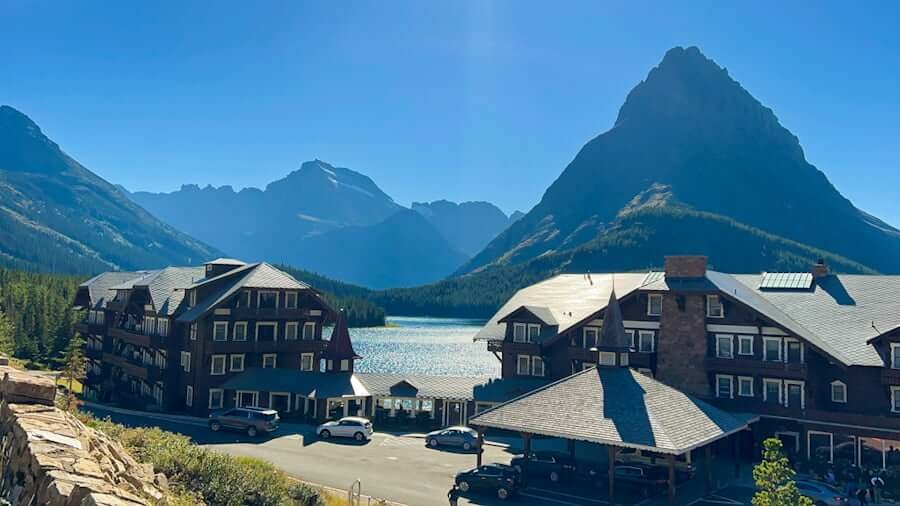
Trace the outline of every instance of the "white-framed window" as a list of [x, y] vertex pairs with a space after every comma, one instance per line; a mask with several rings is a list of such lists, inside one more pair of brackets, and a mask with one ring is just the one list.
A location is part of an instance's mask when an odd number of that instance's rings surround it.
[[277, 368], [277, 354], [272, 353], [270, 354], [263, 354], [262, 361], [262, 368]]
[[890, 343], [891, 357], [891, 368], [896, 369], [900, 369], [900, 343]]
[[223, 355], [211, 355], [211, 366], [210, 375], [224, 375], [226, 367], [226, 355], [222, 354]]
[[599, 328], [595, 327], [585, 327], [583, 330], [583, 346], [586, 350], [597, 346], [599, 332]]
[[609, 366], [616, 366], [616, 353], [614, 352], [600, 351], [598, 359], [600, 365]]
[[228, 322], [220, 321], [216, 321], [213, 325], [213, 341], [223, 341], [227, 340], [228, 334]]
[[258, 308], [265, 309], [274, 309], [278, 307], [279, 297], [279, 291], [261, 290], [257, 294], [257, 304]]
[[314, 363], [314, 353], [302, 353], [300, 356], [300, 371], [313, 371]]
[[706, 299], [707, 303], [707, 317], [714, 318], [724, 318], [724, 306], [721, 299], [719, 295], [707, 295]]
[[530, 356], [526, 355], [517, 355], [517, 375], [530, 375]]
[[900, 387], [892, 386], [891, 389], [891, 411], [895, 413], [900, 413]]
[[191, 353], [186, 351], [180, 351], [180, 365], [184, 372], [190, 372], [191, 368]]
[[763, 336], [763, 360], [778, 362], [782, 361], [782, 339], [777, 337]]
[[343, 371], [349, 371], [349, 367], [350, 361], [347, 359], [342, 359], [340, 362], [340, 370]]
[[729, 334], [716, 334], [715, 338], [716, 346], [716, 357], [719, 358], [730, 359], [734, 358], [733, 352], [734, 340], [734, 336]]
[[224, 390], [220, 389], [210, 389], [209, 392], [208, 409], [219, 409], [223, 407], [224, 402]]
[[190, 338], [191, 340], [195, 340], [197, 339], [198, 331], [198, 326], [196, 322], [192, 322], [190, 326]]
[[733, 390], [734, 377], [729, 375], [722, 375], [718, 374], [715, 376], [716, 380], [716, 397], [721, 398], [733, 398], [734, 388]]
[[655, 335], [653, 331], [649, 330], [639, 330], [638, 333], [638, 350], [642, 353], [651, 353], [655, 351], [655, 341], [654, 339]]
[[648, 302], [647, 315], [652, 316], [660, 316], [662, 311], [662, 306], [663, 298], [662, 294], [648, 294]]
[[197, 302], [197, 294], [196, 290], [189, 290], [189, 307], [193, 307], [196, 306]]
[[527, 342], [527, 325], [523, 323], [513, 323], [513, 342], [522, 343]]
[[193, 401], [193, 387], [189, 384], [186, 388], [185, 405], [189, 407], [192, 407]]
[[159, 336], [163, 337], [167, 337], [169, 332], [169, 322], [168, 318], [161, 317], [157, 319], [157, 332]]
[[627, 351], [623, 353], [619, 353], [620, 365], [623, 366], [628, 366], [629, 364], [629, 359], [630, 355]]
[[542, 357], [538, 356], [534, 356], [531, 358], [532, 364], [532, 375], [535, 376], [543, 377], [545, 372], [544, 369], [544, 362]]
[[837, 380], [832, 382], [831, 383], [831, 401], [835, 403], [847, 403], [847, 388], [845, 383], [841, 381]]
[[286, 322], [285, 327], [285, 340], [294, 340], [298, 339], [298, 334], [299, 322]]
[[246, 321], [240, 321], [234, 323], [233, 330], [233, 341], [246, 341], [247, 337], [247, 327], [248, 325]]
[[790, 363], [804, 363], [804, 350], [803, 343], [797, 339], [791, 338], [784, 338], [784, 361]]
[[297, 292], [287, 292], [285, 295], [285, 307], [291, 309], [297, 308], [298, 295]]
[[751, 356], [754, 354], [753, 347], [754, 336], [750, 335], [737, 335], [738, 345], [737, 354], [744, 356]]
[[767, 403], [782, 404], [782, 381], [778, 379], [764, 378], [763, 381], [763, 401]]
[[245, 358], [245, 354], [231, 354], [229, 357], [230, 362], [230, 366], [229, 368], [231, 372], [241, 372], [244, 370]]
[[278, 335], [278, 327], [276, 322], [256, 322], [256, 341], [277, 341]]
[[236, 307], [241, 308], [251, 308], [251, 292], [248, 290], [244, 291], [241, 291], [238, 295], [236, 303]]
[[636, 331], [633, 329], [627, 329], [626, 328], [625, 333], [628, 338], [630, 343], [631, 349], [636, 350], [638, 349], [637, 344], [636, 335]]
[[738, 390], [737, 395], [743, 397], [754, 397], [754, 383], [752, 377], [742, 376], [738, 376]]
[[539, 338], [541, 331], [541, 326], [538, 324], [528, 324], [528, 342], [530, 343], [534, 342]]
[[805, 385], [804, 381], [786, 380], [784, 382], [784, 405], [787, 407], [798, 407], [801, 409], [805, 409]]
[[146, 317], [144, 320], [144, 324], [143, 328], [144, 334], [149, 336], [156, 334], [156, 319], [153, 317]]
[[303, 330], [302, 339], [305, 340], [314, 340], [316, 337], [316, 322], [305, 322], [303, 326]]

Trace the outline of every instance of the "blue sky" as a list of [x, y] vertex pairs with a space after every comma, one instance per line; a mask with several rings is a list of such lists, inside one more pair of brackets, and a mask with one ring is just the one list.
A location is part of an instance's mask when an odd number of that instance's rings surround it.
[[101, 176], [132, 189], [171, 190], [188, 183], [260, 187], [298, 167], [302, 161], [317, 158], [365, 172], [400, 203], [437, 199], [493, 201], [506, 211], [531, 208], [585, 142], [610, 127], [625, 96], [672, 45], [696, 45], [723, 66], [800, 138], [808, 158], [860, 207], [900, 226], [900, 55], [899, 4], [828, 4], [820, 2], [499, 2], [299, 2], [53, 2], [0, 0], [0, 101], [28, 113], [66, 151]]

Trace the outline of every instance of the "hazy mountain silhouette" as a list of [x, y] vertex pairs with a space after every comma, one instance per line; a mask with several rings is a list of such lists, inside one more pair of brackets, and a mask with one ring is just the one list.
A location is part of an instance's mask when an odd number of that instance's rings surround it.
[[512, 220], [497, 207], [489, 202], [479, 201], [457, 203], [445, 200], [439, 200], [428, 203], [420, 202], [412, 202], [412, 210], [419, 212], [452, 244], [460, 251], [469, 256], [473, 256], [482, 250], [492, 239], [509, 226]]

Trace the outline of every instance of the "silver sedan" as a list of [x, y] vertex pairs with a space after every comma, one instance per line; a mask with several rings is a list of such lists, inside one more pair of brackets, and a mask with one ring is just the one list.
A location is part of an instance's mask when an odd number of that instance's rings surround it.
[[468, 451], [479, 447], [478, 435], [476, 431], [470, 428], [462, 426], [455, 426], [430, 432], [426, 436], [426, 444], [432, 448], [437, 448], [443, 446], [462, 448], [463, 450]]

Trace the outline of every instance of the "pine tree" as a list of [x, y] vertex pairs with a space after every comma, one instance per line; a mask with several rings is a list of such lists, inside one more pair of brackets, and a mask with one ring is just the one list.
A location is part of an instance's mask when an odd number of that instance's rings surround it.
[[4, 354], [11, 357], [15, 350], [15, 343], [14, 338], [15, 330], [13, 322], [0, 310], [0, 354]]
[[795, 481], [795, 473], [786, 457], [782, 451], [782, 442], [776, 438], [769, 438], [764, 441], [763, 460], [753, 468], [753, 478], [756, 485], [757, 491], [752, 499], [752, 506], [813, 506], [811, 499], [801, 495]]
[[76, 407], [76, 400], [73, 391], [73, 385], [75, 381], [83, 382], [86, 372], [86, 363], [84, 355], [84, 341], [78, 333], [70, 341], [65, 354], [64, 363], [64, 367], [61, 374], [64, 381], [66, 381], [68, 390], [65, 403], [65, 409], [72, 410]]

